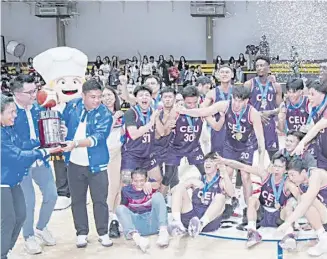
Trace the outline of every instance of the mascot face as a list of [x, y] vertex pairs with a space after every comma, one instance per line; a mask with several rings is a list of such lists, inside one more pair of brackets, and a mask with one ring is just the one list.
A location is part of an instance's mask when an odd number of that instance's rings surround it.
[[64, 76], [66, 77], [62, 77], [55, 80], [54, 81], [53, 89], [57, 92], [58, 98], [61, 102], [67, 102], [73, 99], [81, 97], [82, 87], [83, 84], [85, 80], [84, 78], [77, 76]]

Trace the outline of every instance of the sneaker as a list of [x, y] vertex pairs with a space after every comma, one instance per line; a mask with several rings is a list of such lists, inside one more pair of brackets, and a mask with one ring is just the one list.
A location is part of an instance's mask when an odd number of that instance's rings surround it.
[[327, 232], [327, 223], [325, 224], [323, 224], [323, 226], [326, 232]]
[[186, 230], [182, 222], [177, 220], [173, 220], [168, 226], [168, 232], [171, 236], [175, 236], [182, 235], [186, 233]]
[[71, 198], [69, 198], [65, 196], [58, 196], [54, 210], [57, 211], [63, 210], [69, 208], [71, 205]]
[[197, 217], [193, 217], [190, 221], [189, 225], [188, 230], [189, 235], [194, 238], [198, 236], [200, 233], [202, 229], [202, 224], [199, 218]]
[[249, 230], [248, 233], [247, 242], [246, 244], [247, 248], [250, 248], [256, 245], [261, 242], [262, 238], [262, 237], [258, 232], [253, 230]]
[[25, 249], [29, 254], [33, 255], [42, 253], [42, 248], [34, 236], [29, 236], [25, 241], [24, 245]]
[[148, 238], [142, 237], [140, 236], [137, 241], [136, 244], [145, 254], [150, 247], [150, 243]]
[[225, 207], [225, 209], [222, 215], [222, 219], [224, 220], [229, 219], [233, 214], [233, 210], [234, 212], [233, 206], [230, 204], [226, 204]]
[[169, 243], [169, 238], [170, 240], [169, 234], [167, 230], [167, 229], [163, 230], [160, 230], [159, 233], [158, 238], [156, 244], [160, 247], [168, 247]]
[[119, 238], [120, 236], [119, 226], [119, 222], [116, 220], [112, 220], [110, 224], [109, 231], [109, 237], [112, 238]]
[[111, 247], [113, 244], [112, 240], [110, 239], [108, 234], [106, 234], [101, 236], [100, 236], [98, 240], [101, 244], [102, 246], [107, 247]]
[[279, 245], [280, 245], [282, 249], [290, 251], [292, 251], [296, 250], [297, 246], [297, 244], [295, 236], [292, 232], [291, 234], [287, 234], [280, 242]]
[[85, 248], [87, 245], [88, 244], [87, 235], [79, 235], [77, 236], [77, 240], [76, 244], [77, 248]]
[[35, 236], [39, 238], [44, 244], [44, 245], [48, 246], [52, 246], [56, 245], [56, 241], [49, 230], [46, 228], [42, 229], [44, 230], [40, 230], [36, 229], [35, 232]]
[[323, 233], [325, 234], [320, 238], [318, 243], [314, 246], [308, 249], [307, 253], [311, 256], [316, 256], [316, 257], [320, 256], [325, 253], [327, 253], [327, 233]]

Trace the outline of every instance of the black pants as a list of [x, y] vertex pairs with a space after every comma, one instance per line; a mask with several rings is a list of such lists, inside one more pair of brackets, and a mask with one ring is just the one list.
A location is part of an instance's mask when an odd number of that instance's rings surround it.
[[69, 186], [68, 182], [67, 167], [64, 161], [65, 160], [55, 160], [53, 161], [54, 167], [56, 182], [56, 184], [58, 196], [64, 196], [69, 198], [70, 196]]
[[70, 162], [68, 168], [68, 179], [72, 202], [71, 206], [72, 210], [73, 218], [76, 231], [76, 235], [88, 235], [89, 231], [87, 209], [86, 207], [87, 191], [89, 187], [93, 206], [93, 210], [96, 228], [99, 237], [108, 233], [108, 222], [109, 214], [107, 201], [108, 193], [108, 178], [107, 169], [98, 173], [91, 173], [88, 166], [81, 166]]
[[24, 195], [20, 185], [11, 188], [9, 187], [1, 187], [1, 259], [7, 259], [7, 255], [9, 251], [13, 249], [25, 220], [26, 216], [26, 208]]

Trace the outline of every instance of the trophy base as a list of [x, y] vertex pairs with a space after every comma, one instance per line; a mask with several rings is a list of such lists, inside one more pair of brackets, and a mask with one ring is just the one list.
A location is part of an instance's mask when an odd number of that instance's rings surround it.
[[54, 148], [63, 146], [59, 143], [52, 143], [48, 144], [44, 144], [39, 147], [41, 148]]

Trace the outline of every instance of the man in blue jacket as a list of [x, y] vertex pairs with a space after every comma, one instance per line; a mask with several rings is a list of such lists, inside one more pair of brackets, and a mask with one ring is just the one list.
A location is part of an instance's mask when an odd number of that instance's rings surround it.
[[109, 135], [113, 120], [107, 108], [101, 102], [102, 91], [101, 86], [97, 81], [92, 79], [84, 83], [82, 89], [82, 98], [75, 99], [67, 103], [62, 115], [68, 129], [66, 145], [64, 149], [65, 160], [68, 165], [68, 179], [72, 202], [71, 206], [77, 237], [77, 248], [87, 247], [87, 237], [89, 230], [86, 204], [88, 187], [89, 187], [93, 204], [95, 222], [99, 238], [99, 242], [104, 246], [109, 247], [113, 244], [108, 235], [108, 219], [109, 217], [107, 201], [108, 191], [108, 182], [107, 165], [109, 161], [109, 155], [106, 140]]
[[[26, 201], [26, 219], [23, 228], [23, 234], [25, 241], [25, 249], [30, 254], [38, 254], [42, 252], [42, 249], [35, 236], [42, 240], [45, 245], [52, 246], [56, 244], [55, 239], [47, 228], [48, 223], [51, 217], [57, 198], [57, 192], [52, 171], [48, 163], [40, 160], [37, 160], [30, 168], [28, 173], [24, 178], [21, 185]], [[26, 75], [21, 75], [11, 82], [11, 90], [14, 95], [14, 99], [17, 109], [17, 116], [13, 128], [22, 141], [35, 140], [39, 140], [38, 122], [42, 108], [35, 102], [37, 90], [33, 77]], [[41, 191], [42, 195], [42, 202], [39, 214], [39, 218], [34, 232], [35, 189], [34, 191], [33, 181], [37, 184]]]

